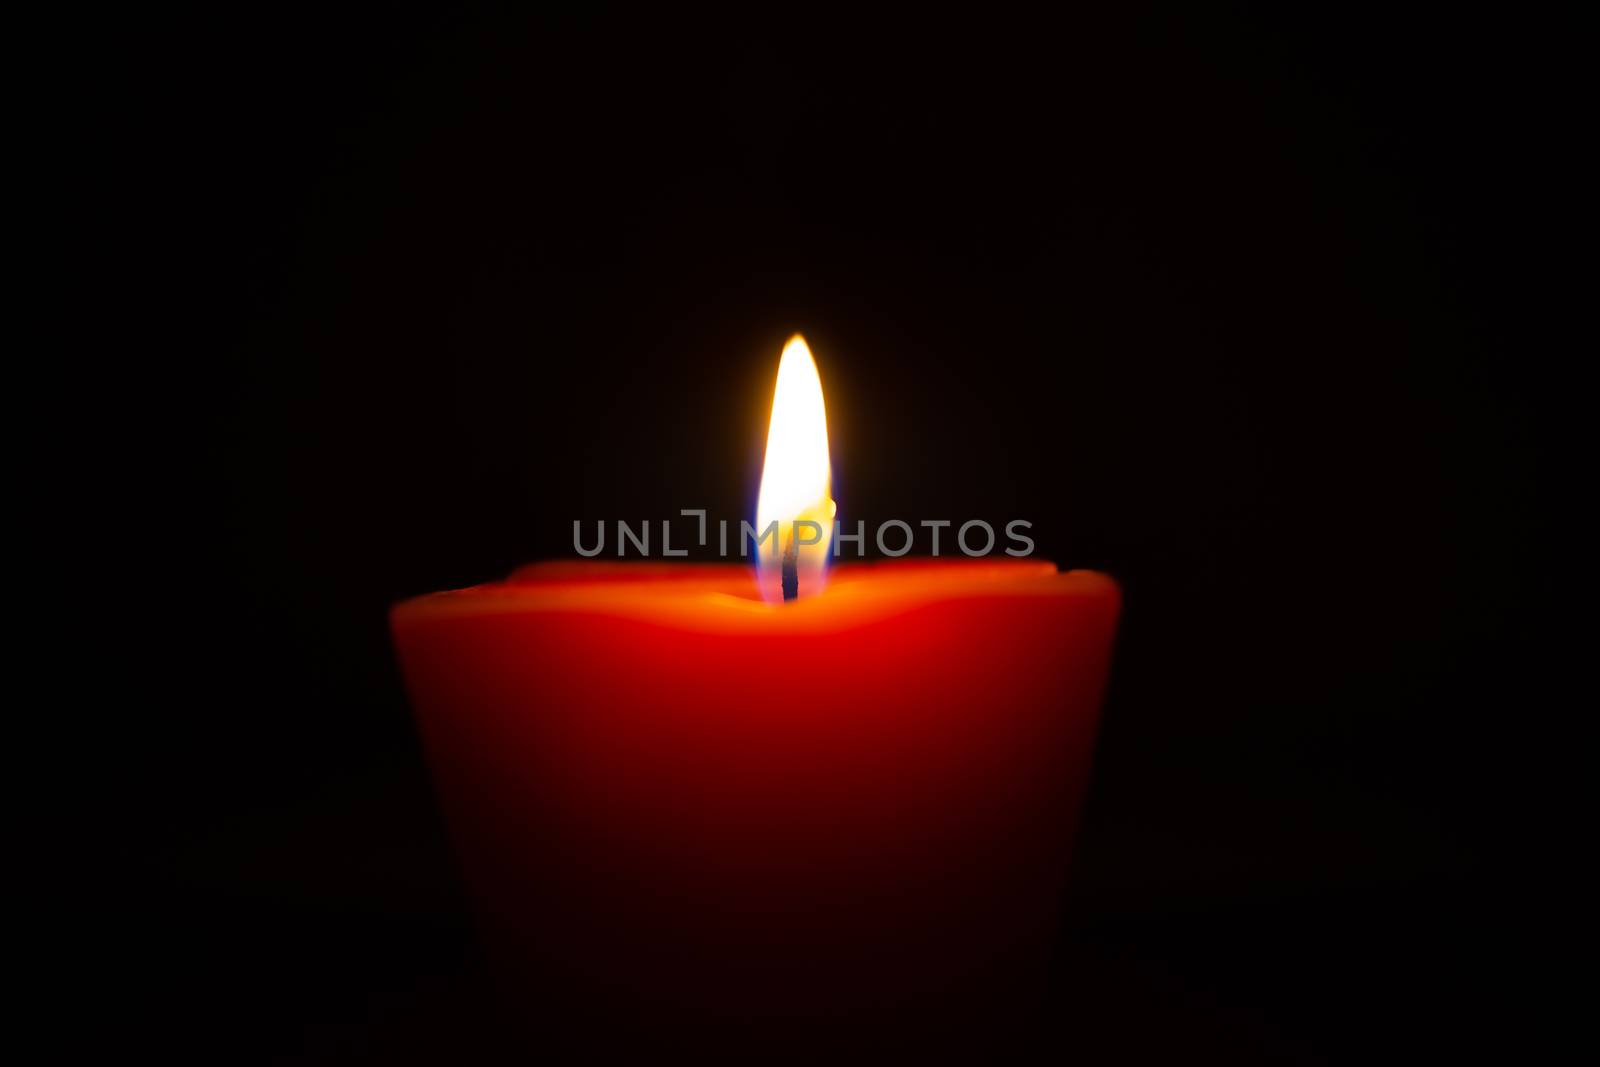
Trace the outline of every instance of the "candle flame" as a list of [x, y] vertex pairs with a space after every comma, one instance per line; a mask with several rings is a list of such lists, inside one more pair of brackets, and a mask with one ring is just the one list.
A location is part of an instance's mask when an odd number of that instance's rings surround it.
[[831, 472], [823, 391], [815, 361], [803, 337], [797, 334], [788, 341], [781, 356], [770, 419], [763, 471], [756, 512], [756, 538], [760, 538], [773, 522], [777, 523], [776, 535], [762, 540], [757, 549], [758, 576], [763, 595], [769, 601], [784, 600], [784, 553], [792, 553], [792, 576], [799, 596], [813, 595], [823, 588], [832, 537], [835, 504], [831, 497]]

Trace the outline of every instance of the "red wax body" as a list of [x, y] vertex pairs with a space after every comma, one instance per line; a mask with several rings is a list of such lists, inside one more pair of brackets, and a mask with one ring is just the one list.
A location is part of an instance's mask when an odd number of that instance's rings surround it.
[[1084, 786], [1120, 601], [1111, 579], [1039, 562], [970, 560], [839, 566], [824, 593], [786, 605], [763, 604], [747, 569], [723, 565], [551, 564], [522, 569], [506, 582], [414, 599], [393, 609], [394, 638], [443, 805], [490, 950], [536, 989], [543, 1005], [566, 998], [557, 1015], [641, 1028], [819, 1032], [833, 1026], [952, 1024], [1025, 1002], [1047, 950]]

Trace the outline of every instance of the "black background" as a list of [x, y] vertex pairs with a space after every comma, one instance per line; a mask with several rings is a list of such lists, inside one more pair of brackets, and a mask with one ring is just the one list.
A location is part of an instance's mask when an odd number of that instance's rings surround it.
[[125, 605], [97, 623], [111, 655], [67, 692], [113, 678], [120, 697], [87, 720], [115, 797], [95, 815], [111, 839], [86, 886], [96, 963], [73, 989], [97, 1030], [225, 1059], [493, 1058], [498, 1048], [449, 857], [387, 640], [385, 610], [397, 598], [492, 579], [530, 559], [570, 556], [572, 520], [750, 514], [775, 360], [788, 333], [804, 331], [822, 368], [842, 518], [1031, 519], [1042, 556], [1116, 575], [1127, 603], [1055, 996], [1061, 1046], [1092, 1058], [1372, 1061], [1538, 1039], [1514, 1004], [1531, 943], [1519, 784], [1535, 769], [1519, 729], [1555, 698], [1547, 676], [1553, 353], [1541, 337], [1541, 259], [1562, 67], [1536, 28], [1452, 13], [1331, 17], [1067, 11], [1048, 22], [789, 11], [767, 20], [634, 13], [294, 15], [273, 8], [251, 14], [154, 16], [83, 32], [106, 59], [73, 88], [112, 134], [71, 178], [115, 343], [66, 367], [97, 434], [83, 444], [98, 487], [70, 544], [90, 587]]

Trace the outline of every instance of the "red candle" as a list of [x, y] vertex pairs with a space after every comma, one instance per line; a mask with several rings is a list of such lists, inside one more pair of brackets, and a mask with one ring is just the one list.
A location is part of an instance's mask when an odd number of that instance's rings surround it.
[[[735, 1030], [797, 1034], [935, 1032], [994, 1020], [1036, 994], [1088, 768], [1120, 599], [1109, 577], [1020, 558], [850, 564], [836, 569], [826, 589], [784, 603], [772, 566], [575, 562], [524, 567], [505, 581], [411, 600], [393, 609], [393, 634], [436, 782], [490, 951], [567, 1019], [599, 1018], [603, 1033]], [[816, 586], [817, 571], [791, 553], [791, 573]]]

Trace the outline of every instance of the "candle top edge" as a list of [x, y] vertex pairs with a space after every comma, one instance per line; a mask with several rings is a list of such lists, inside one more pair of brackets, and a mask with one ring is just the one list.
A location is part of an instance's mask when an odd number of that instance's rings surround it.
[[1109, 598], [1115, 611], [1121, 602], [1117, 582], [1103, 573], [1085, 570], [1060, 571], [1053, 562], [1037, 560], [918, 560], [848, 563], [833, 569], [825, 592], [788, 604], [768, 604], [760, 598], [750, 567], [736, 564], [558, 561], [521, 567], [505, 580], [412, 598], [396, 604], [390, 613], [394, 624], [462, 616], [563, 612], [629, 617], [690, 629], [830, 629], [943, 602], [974, 599]]

